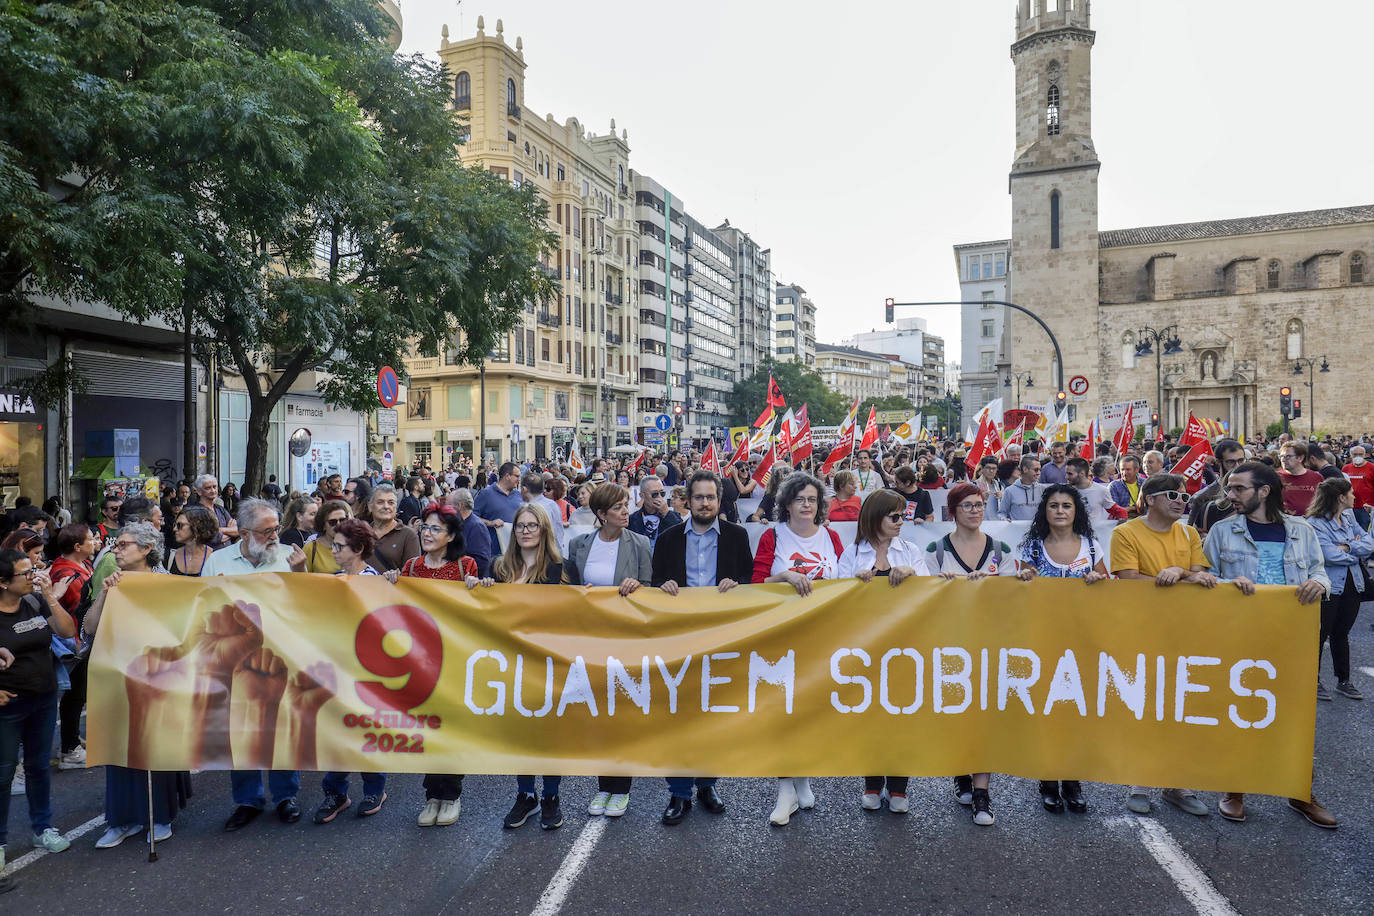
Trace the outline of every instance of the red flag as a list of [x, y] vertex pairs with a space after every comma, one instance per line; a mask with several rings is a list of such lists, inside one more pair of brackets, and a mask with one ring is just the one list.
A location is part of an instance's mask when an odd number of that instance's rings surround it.
[[757, 419], [753, 422], [752, 427], [758, 429], [764, 428], [772, 423], [775, 417], [773, 406], [769, 403], [764, 409]]
[[840, 462], [849, 456], [853, 448], [853, 438], [845, 435], [833, 448], [821, 468], [821, 476], [829, 475]]
[[743, 433], [738, 444], [726, 464], [726, 470], [741, 462], [747, 463], [749, 450], [749, 434]]
[[640, 467], [644, 462], [645, 458], [648, 453], [648, 449], [642, 449], [632, 463], [626, 468], [627, 472], [632, 473]]
[[807, 413], [807, 406], [805, 402], [796, 416], [797, 422], [797, 431], [792, 437], [792, 447], [791, 458], [794, 465], [811, 457], [813, 452], [813, 445], [811, 435], [811, 426]]
[[863, 450], [870, 449], [876, 445], [878, 441], [878, 433], [876, 421], [876, 408], [871, 406], [870, 411], [859, 446], [859, 450]]
[[783, 416], [779, 426], [778, 436], [779, 454], [785, 459], [789, 458], [792, 450], [792, 441], [793, 437], [792, 428], [794, 418], [791, 409]]
[[710, 440], [702, 458], [700, 465], [701, 469], [717, 473], [720, 471], [714, 445], [714, 440]]
[[1005, 460], [1007, 451], [1011, 445], [1015, 444], [1023, 447], [1025, 426], [1020, 424], [1011, 435], [1009, 435], [998, 451], [999, 456]]
[[994, 424], [987, 416], [980, 421], [972, 446], [966, 460], [966, 464], [971, 467], [975, 467], [986, 455], [994, 455], [1003, 447]]
[[769, 385], [768, 384], [767, 397], [768, 405], [776, 411], [780, 412], [787, 406], [782, 393], [780, 387], [770, 372]]
[[890, 429], [888, 424], [884, 424], [881, 430], [879, 437], [880, 441], [885, 441], [889, 438], [890, 434]]
[[1133, 405], [1128, 405], [1123, 420], [1122, 426], [1115, 434], [1113, 438], [1113, 445], [1119, 455], [1125, 454], [1129, 449], [1134, 438]]
[[1095, 417], [1090, 423], [1087, 434], [1080, 452], [1080, 457], [1089, 462], [1093, 461], [1095, 457], [1095, 446], [1097, 438], [1099, 421]]
[[1206, 457], [1212, 454], [1211, 444], [1205, 439], [1193, 444], [1188, 453], [1172, 468], [1170, 472], [1185, 477], [1187, 493], [1197, 493], [1203, 486], [1203, 471]]
[[751, 478], [761, 486], [766, 487], [771, 471], [771, 469], [776, 460], [776, 445], [770, 445], [770, 446]]
[[1199, 442], [1205, 442], [1210, 439], [1206, 428], [1194, 415], [1190, 409], [1187, 426], [1178, 444], [1185, 446], [1191, 446]]

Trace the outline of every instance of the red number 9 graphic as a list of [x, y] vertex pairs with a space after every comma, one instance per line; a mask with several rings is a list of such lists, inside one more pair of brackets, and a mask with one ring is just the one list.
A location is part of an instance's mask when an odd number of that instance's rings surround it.
[[[392, 689], [377, 681], [359, 681], [356, 686], [360, 700], [376, 709], [408, 711], [424, 703], [434, 692], [442, 667], [443, 646], [439, 630], [433, 618], [421, 608], [405, 605], [391, 605], [373, 611], [360, 622], [355, 639], [355, 652], [359, 661], [369, 672], [383, 678], [409, 677], [403, 687]], [[411, 648], [403, 655], [398, 657], [385, 652], [383, 641], [390, 631], [405, 631], [411, 638]]]

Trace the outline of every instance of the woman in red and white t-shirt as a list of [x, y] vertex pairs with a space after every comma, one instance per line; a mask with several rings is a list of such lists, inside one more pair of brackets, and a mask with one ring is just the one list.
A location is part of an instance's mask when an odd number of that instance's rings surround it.
[[[823, 483], [810, 473], [795, 471], [783, 481], [776, 496], [776, 524], [762, 535], [755, 556], [752, 583], [789, 583], [802, 597], [811, 594], [813, 580], [838, 578], [838, 569], [843, 547], [839, 536], [825, 525], [826, 509]], [[800, 808], [809, 809], [815, 805], [808, 778], [779, 778], [777, 805], [770, 816], [770, 823], [779, 826], [787, 825], [792, 813]]]

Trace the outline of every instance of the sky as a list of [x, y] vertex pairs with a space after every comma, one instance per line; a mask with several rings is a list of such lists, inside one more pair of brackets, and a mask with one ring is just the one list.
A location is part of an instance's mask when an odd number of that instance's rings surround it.
[[[698, 0], [689, 4], [616, 0], [401, 0], [404, 53], [435, 54], [445, 22], [453, 40], [474, 35], [479, 14], [490, 36], [502, 18], [507, 42], [523, 37], [526, 63], [525, 109], [605, 133], [611, 120], [629, 132], [632, 167], [662, 182], [707, 226], [727, 218], [771, 251], [776, 280], [805, 286], [818, 308], [818, 339], [827, 343], [882, 324], [884, 298], [901, 301], [958, 299], [959, 287], [952, 245], [1009, 237], [1014, 73], [1008, 49], [1014, 37], [1015, 0], [916, 0], [835, 4], [798, 0]], [[1335, 0], [1310, 7], [1279, 0], [1094, 0], [1093, 137], [1101, 163], [1099, 225], [1101, 230], [1373, 203], [1368, 39], [1374, 32], [1374, 2]], [[946, 342], [947, 359], [958, 359], [958, 309], [945, 307], [920, 313]]]

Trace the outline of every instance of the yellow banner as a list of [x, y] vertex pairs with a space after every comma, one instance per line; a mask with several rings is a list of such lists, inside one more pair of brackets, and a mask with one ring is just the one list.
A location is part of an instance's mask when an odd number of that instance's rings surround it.
[[1016, 775], [1308, 797], [1314, 734], [1318, 609], [1298, 605], [1292, 589], [1272, 587], [1246, 598], [1231, 586], [1158, 588], [1148, 582], [994, 579], [977, 582], [910, 579], [893, 590], [885, 580], [822, 582], [804, 599], [787, 586], [743, 586], [721, 596], [712, 589], [685, 589], [677, 598], [646, 586], [625, 600], [613, 589], [503, 585], [470, 592], [455, 582], [294, 574], [203, 579], [130, 575], [109, 599], [91, 660], [88, 753], [92, 763], [168, 769], [234, 767], [348, 771], [755, 776], [896, 773], [927, 777], [985, 770]]

